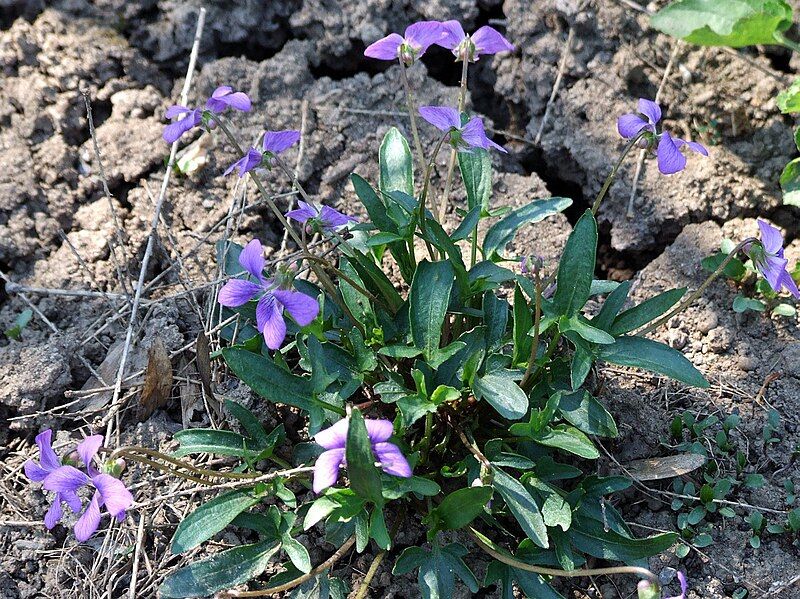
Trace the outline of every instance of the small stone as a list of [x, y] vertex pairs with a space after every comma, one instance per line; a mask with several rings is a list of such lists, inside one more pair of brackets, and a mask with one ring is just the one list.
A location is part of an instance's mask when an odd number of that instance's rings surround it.
[[715, 312], [709, 311], [705, 311], [698, 316], [697, 323], [697, 328], [701, 333], [706, 334], [718, 326], [718, 318]]
[[737, 365], [742, 371], [749, 372], [756, 370], [758, 363], [756, 359], [750, 356], [740, 356], [737, 361]]
[[787, 345], [782, 352], [785, 371], [796, 378], [800, 378], [800, 342], [794, 342]]
[[668, 336], [668, 342], [670, 346], [674, 349], [678, 350], [682, 350], [687, 344], [689, 339], [687, 334], [677, 329], [670, 329]]

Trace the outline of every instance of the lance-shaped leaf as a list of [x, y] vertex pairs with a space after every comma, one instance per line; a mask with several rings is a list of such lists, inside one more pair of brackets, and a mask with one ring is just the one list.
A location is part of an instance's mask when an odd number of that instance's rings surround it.
[[682, 353], [666, 345], [642, 337], [632, 336], [624, 336], [616, 339], [615, 344], [598, 347], [598, 358], [618, 365], [635, 367], [656, 372], [697, 387], [706, 388], [710, 385], [703, 376]]
[[546, 527], [539, 507], [529, 491], [517, 480], [499, 468], [495, 468], [492, 484], [495, 490], [499, 492], [517, 521], [528, 537], [538, 546], [547, 549], [549, 545]]
[[467, 195], [468, 207], [471, 210], [479, 206], [483, 213], [489, 212], [492, 187], [492, 170], [491, 157], [485, 149], [476, 149], [471, 152], [458, 152], [458, 162]]
[[456, 576], [467, 586], [472, 593], [477, 593], [479, 587], [477, 579], [462, 559], [468, 552], [464, 546], [457, 543], [452, 543], [443, 547], [436, 545], [429, 551], [419, 547], [410, 547], [405, 549], [398, 558], [393, 569], [392, 573], [396, 575], [403, 575], [418, 568], [418, 582], [423, 599], [448, 599], [454, 596]]
[[558, 314], [570, 317], [576, 314], [584, 306], [590, 295], [595, 265], [597, 242], [598, 238], [597, 223], [591, 212], [587, 210], [576, 224], [567, 242], [559, 265], [557, 279], [557, 288], [553, 298], [553, 304]]
[[444, 322], [454, 281], [454, 269], [449, 261], [431, 262], [423, 261], [417, 267], [412, 283], [409, 295], [411, 332], [415, 346], [423, 350], [426, 357], [432, 357], [439, 348], [442, 326]]
[[353, 409], [350, 415], [345, 452], [350, 486], [357, 495], [379, 506], [383, 506], [382, 485], [379, 471], [375, 465], [376, 459], [372, 451], [371, 444], [363, 416], [359, 409]]
[[505, 251], [505, 247], [509, 244], [522, 224], [539, 222], [547, 217], [562, 211], [572, 204], [572, 200], [567, 198], [555, 197], [547, 199], [537, 199], [522, 207], [512, 211], [495, 224], [487, 231], [483, 244], [484, 257], [489, 260], [502, 258], [500, 254]]
[[250, 490], [235, 490], [223, 494], [203, 504], [181, 521], [171, 541], [171, 550], [173, 554], [179, 554], [194, 548], [209, 539], [222, 530], [242, 512], [257, 504], [261, 500]]
[[446, 496], [439, 505], [431, 513], [434, 522], [438, 523], [440, 530], [452, 530], [461, 528], [467, 525], [484, 511], [484, 507], [492, 497], [493, 489], [487, 486], [476, 486], [459, 489]]
[[380, 190], [386, 193], [393, 191], [401, 191], [411, 196], [414, 194], [413, 165], [411, 152], [407, 141], [396, 127], [392, 127], [385, 135], [379, 150], [380, 182]]

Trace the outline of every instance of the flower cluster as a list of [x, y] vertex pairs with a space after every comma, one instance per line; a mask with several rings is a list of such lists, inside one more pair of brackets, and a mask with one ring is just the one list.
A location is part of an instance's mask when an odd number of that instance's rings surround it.
[[133, 503], [132, 495], [121, 481], [110, 474], [97, 470], [93, 464], [103, 440], [101, 435], [88, 436], [77, 446], [76, 451], [85, 468], [85, 472], [69, 464], [62, 464], [52, 447], [52, 431], [48, 429], [38, 435], [35, 440], [40, 452], [40, 463], [30, 460], [25, 463], [24, 468], [27, 477], [34, 482], [43, 482], [43, 488], [56, 494], [44, 520], [45, 526], [51, 530], [63, 517], [62, 503], [66, 503], [72, 512], [77, 513], [81, 511], [83, 504], [77, 492], [85, 486], [95, 489], [89, 504], [78, 519], [74, 527], [76, 538], [81, 542], [89, 539], [99, 526], [101, 515], [101, 509], [104, 505], [108, 513], [119, 521], [124, 520], [126, 511]]
[[319, 315], [319, 305], [317, 300], [303, 293], [289, 289], [282, 288], [272, 279], [264, 279], [263, 272], [265, 265], [262, 245], [259, 240], [253, 238], [239, 254], [239, 263], [252, 279], [232, 279], [225, 284], [218, 294], [218, 300], [221, 305], [232, 308], [242, 306], [260, 294], [256, 309], [257, 329], [264, 337], [267, 347], [273, 350], [279, 349], [285, 340], [287, 329], [284, 317], [284, 309], [301, 327], [310, 324]]
[[[167, 109], [165, 116], [174, 122], [166, 126], [162, 136], [165, 141], [171, 144], [177, 141], [182, 135], [201, 124], [204, 112], [203, 108], [191, 108], [180, 105], [174, 105]], [[251, 108], [251, 102], [248, 96], [242, 92], [235, 91], [229, 86], [220, 86], [213, 92], [211, 97], [206, 101], [205, 110], [215, 114], [220, 114], [228, 108], [232, 108], [243, 112], [249, 112]], [[214, 123], [210, 119], [209, 126]]]
[[434, 44], [451, 50], [458, 60], [477, 61], [479, 56], [514, 50], [514, 46], [501, 34], [490, 26], [482, 26], [471, 36], [466, 34], [458, 21], [452, 20], [444, 22], [432, 21], [423, 21], [415, 23], [406, 28], [404, 35], [393, 33], [371, 44], [364, 52], [365, 56], [381, 60], [400, 60], [406, 64], [411, 64], [418, 59]]
[[676, 173], [685, 169], [687, 160], [680, 150], [685, 146], [691, 150], [704, 156], [708, 156], [708, 152], [705, 147], [696, 142], [686, 141], [676, 137], [672, 137], [668, 131], [662, 129], [661, 133], [657, 132], [656, 126], [661, 119], [662, 113], [660, 106], [651, 100], [639, 98], [637, 108], [639, 114], [626, 114], [619, 117], [617, 123], [617, 130], [624, 139], [632, 139], [641, 135], [645, 147], [657, 147], [656, 152], [658, 167], [661, 173], [667, 175]]
[[[345, 450], [349, 423], [348, 419], [342, 419], [330, 427], [314, 435], [315, 442], [326, 450], [317, 459], [315, 464], [313, 482], [313, 491], [318, 494], [327, 488], [333, 486], [338, 480], [340, 467], [345, 464]], [[406, 458], [395, 444], [387, 442], [393, 433], [392, 421], [379, 419], [366, 419], [365, 423], [372, 450], [383, 471], [391, 475], [407, 478], [412, 476], [412, 470]]]

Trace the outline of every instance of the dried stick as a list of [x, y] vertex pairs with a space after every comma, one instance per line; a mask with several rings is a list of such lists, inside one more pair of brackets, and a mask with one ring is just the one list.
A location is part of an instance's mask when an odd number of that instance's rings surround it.
[[542, 134], [550, 113], [553, 104], [558, 94], [568, 58], [570, 54], [571, 45], [574, 35], [574, 29], [570, 27], [562, 56], [559, 65], [557, 74], [550, 97], [549, 98], [539, 127], [533, 143], [538, 146], [541, 140]]
[[[137, 312], [140, 303], [148, 265], [153, 251], [155, 238], [162, 208], [178, 148], [179, 142], [177, 139], [172, 145], [168, 162], [151, 224], [151, 228], [140, 271], [131, 310], [131, 314], [122, 355], [116, 379], [114, 391], [110, 408], [115, 408], [119, 401], [122, 381], [132, 341]], [[181, 94], [181, 104], [186, 104], [188, 100], [188, 95], [199, 50], [199, 46], [204, 26], [206, 13], [205, 9], [201, 8], [198, 17], [197, 26], [186, 77]], [[110, 444], [114, 421], [110, 419], [107, 424], [105, 435], [105, 443]]]

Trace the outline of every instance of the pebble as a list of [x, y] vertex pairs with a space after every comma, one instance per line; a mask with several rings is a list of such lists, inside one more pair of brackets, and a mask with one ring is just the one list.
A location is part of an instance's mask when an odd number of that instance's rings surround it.
[[782, 353], [783, 357], [785, 371], [796, 378], [800, 378], [800, 341], [787, 344]]
[[716, 313], [711, 311], [705, 311], [698, 316], [697, 323], [697, 328], [701, 333], [706, 334], [718, 326], [718, 318]]
[[758, 365], [758, 361], [754, 358], [750, 356], [740, 356], [737, 361], [738, 367], [743, 371], [748, 372], [756, 370]]
[[687, 334], [677, 329], [670, 329], [668, 335], [668, 342], [670, 346], [674, 349], [678, 350], [682, 350], [687, 344], [689, 339]]

